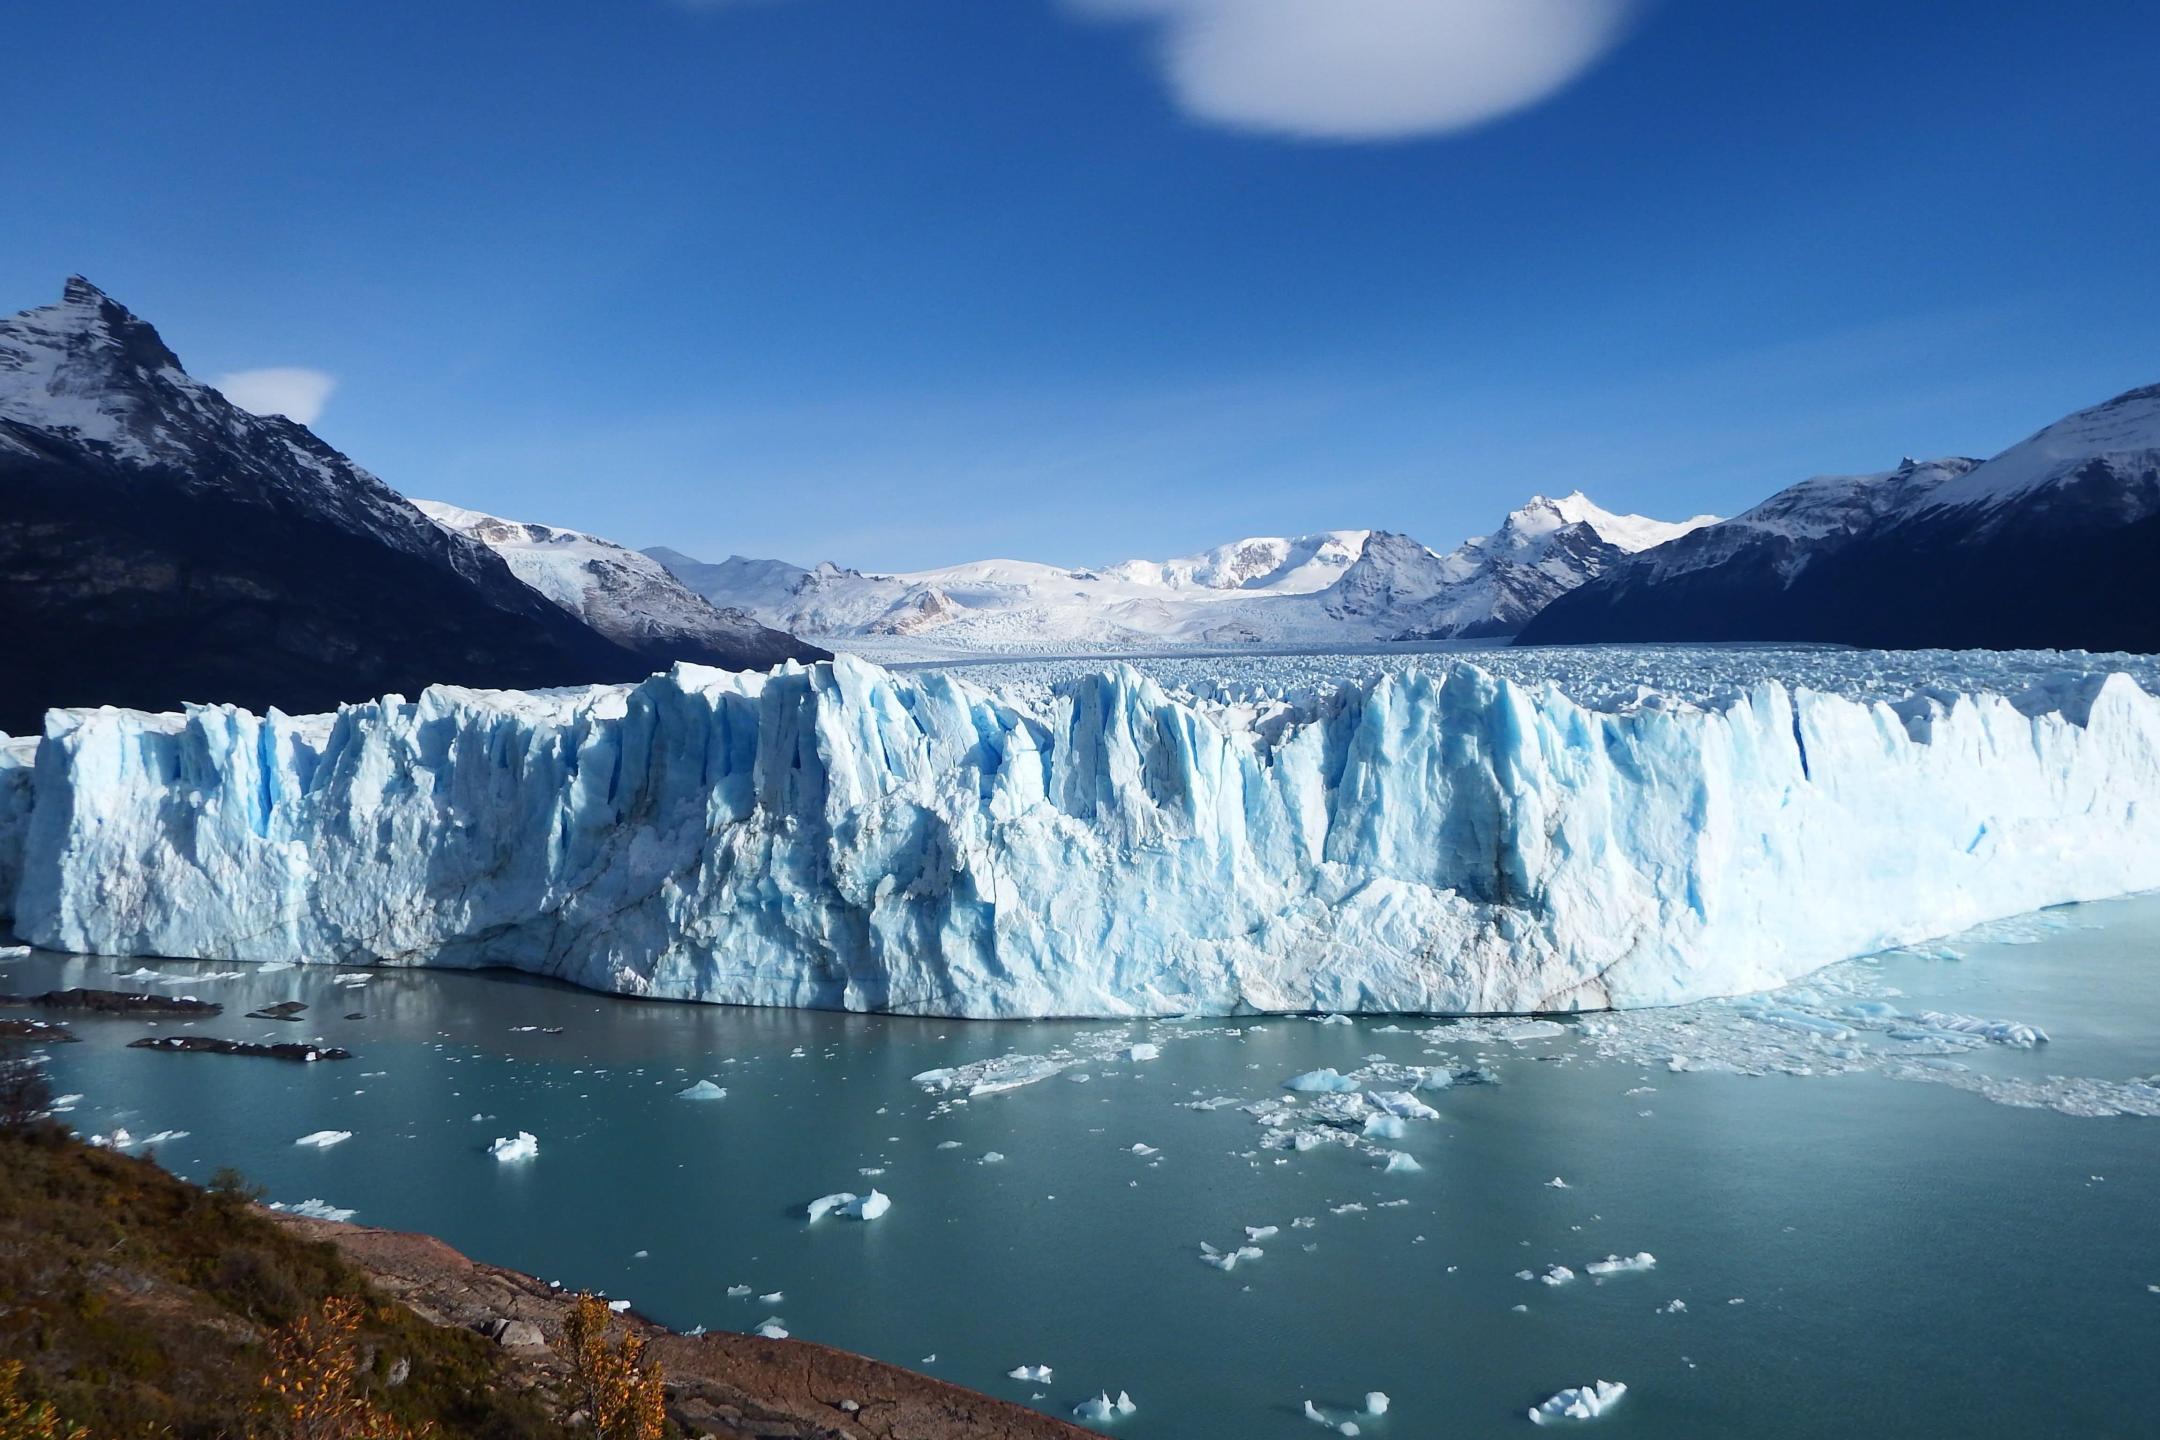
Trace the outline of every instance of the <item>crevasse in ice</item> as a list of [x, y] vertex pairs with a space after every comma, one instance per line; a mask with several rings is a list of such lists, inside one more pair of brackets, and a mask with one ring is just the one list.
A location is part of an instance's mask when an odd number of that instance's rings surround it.
[[54, 712], [29, 768], [21, 745], [0, 749], [0, 889], [22, 938], [58, 949], [117, 955], [517, 967], [604, 990], [681, 999], [990, 1017], [1278, 1010], [1493, 1012], [1656, 1005], [1771, 986], [1834, 960], [2042, 906], [2160, 886], [2160, 705], [2125, 675], [2087, 677], [2044, 705], [1980, 693], [1865, 702], [1764, 681], [1718, 704], [1587, 708], [1550, 684], [1517, 684], [1465, 663], [1387, 672], [1292, 707], [1203, 706], [1122, 667], [1068, 681], [1023, 705], [939, 671], [907, 675], [847, 659], [747, 676], [685, 666], [632, 687], [524, 694], [443, 688], [300, 719], [211, 706], [159, 717], [116, 711]]

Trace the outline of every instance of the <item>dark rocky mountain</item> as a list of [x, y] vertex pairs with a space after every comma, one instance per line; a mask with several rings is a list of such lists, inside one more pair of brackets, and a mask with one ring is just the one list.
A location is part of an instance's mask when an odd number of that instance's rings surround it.
[[1694, 532], [1624, 561], [1540, 611], [1518, 638], [1527, 644], [1633, 641], [1801, 641], [1893, 648], [2070, 648], [2141, 651], [2160, 650], [2160, 592], [2150, 582], [2160, 571], [2160, 386], [2136, 390], [2067, 417], [1991, 460], [1906, 461], [1890, 472], [1804, 481], [1736, 518]]
[[158, 710], [205, 700], [306, 712], [440, 682], [527, 688], [641, 678], [656, 666], [534, 593], [487, 546], [443, 530], [398, 494], [289, 418], [248, 414], [188, 374], [154, 329], [85, 280], [70, 279], [61, 302], [0, 321], [0, 625], [8, 637], [0, 668], [0, 731], [35, 734], [47, 707], [110, 704]]

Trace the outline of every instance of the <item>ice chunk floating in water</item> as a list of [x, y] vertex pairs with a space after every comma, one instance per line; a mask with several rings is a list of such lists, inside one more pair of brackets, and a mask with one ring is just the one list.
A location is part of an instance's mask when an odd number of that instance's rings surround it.
[[529, 1132], [520, 1131], [515, 1137], [500, 1137], [494, 1140], [489, 1148], [489, 1153], [500, 1162], [511, 1162], [527, 1160], [537, 1157], [539, 1149], [536, 1137]]
[[1136, 1413], [1137, 1407], [1126, 1392], [1121, 1390], [1113, 1401], [1105, 1391], [1081, 1403], [1073, 1412], [1077, 1418], [1097, 1423], [1104, 1423]]
[[1598, 1380], [1591, 1385], [1564, 1389], [1528, 1411], [1529, 1419], [1542, 1426], [1561, 1420], [1586, 1420], [1596, 1418], [1626, 1394], [1627, 1387], [1624, 1383]]
[[[1836, 960], [2042, 906], [2160, 887], [2160, 705], [2126, 675], [2081, 675], [2016, 697], [1941, 692], [1871, 702], [1763, 681], [1710, 698], [1589, 703], [1456, 662], [1378, 674], [1314, 700], [1241, 707], [1173, 695], [1128, 666], [1006, 696], [937, 671], [900, 675], [848, 658], [745, 676], [684, 665], [637, 685], [527, 694], [444, 688], [301, 718], [211, 706], [157, 718], [118, 710], [53, 712], [33, 763], [0, 746], [0, 899], [21, 938], [47, 948], [121, 956], [514, 967], [638, 996], [991, 1017], [1354, 1010], [1477, 1013], [1661, 1005], [1764, 988]], [[969, 1084], [971, 1094], [1038, 1077], [1016, 1074]]]
[[728, 1091], [708, 1079], [703, 1079], [677, 1093], [677, 1098], [690, 1101], [713, 1101], [725, 1099]]
[[815, 1222], [831, 1214], [863, 1221], [876, 1220], [891, 1209], [891, 1198], [874, 1187], [867, 1195], [859, 1196], [852, 1192], [841, 1192], [820, 1197], [810, 1202], [806, 1208], [809, 1220]]

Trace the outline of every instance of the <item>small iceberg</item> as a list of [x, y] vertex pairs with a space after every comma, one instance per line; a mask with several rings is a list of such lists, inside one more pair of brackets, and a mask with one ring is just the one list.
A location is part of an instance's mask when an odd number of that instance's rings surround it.
[[1439, 1118], [1439, 1112], [1407, 1091], [1368, 1092], [1366, 1099], [1373, 1107], [1389, 1115], [1407, 1120], [1427, 1120]]
[[1053, 1370], [1049, 1365], [1039, 1365], [1031, 1366], [1023, 1364], [1007, 1372], [1009, 1378], [1034, 1383], [1046, 1383], [1052, 1378]]
[[1284, 1088], [1299, 1093], [1342, 1094], [1354, 1092], [1361, 1088], [1357, 1082], [1346, 1077], [1330, 1067], [1299, 1074], [1284, 1082]]
[[688, 1101], [715, 1101], [725, 1099], [728, 1093], [726, 1089], [715, 1084], [709, 1078], [698, 1082], [677, 1093], [676, 1098]]
[[1620, 1400], [1628, 1389], [1624, 1383], [1599, 1380], [1588, 1386], [1563, 1389], [1527, 1412], [1531, 1421], [1541, 1426], [1559, 1420], [1586, 1420], [1595, 1418]]
[[1655, 1256], [1646, 1251], [1629, 1257], [1610, 1255], [1603, 1260], [1590, 1262], [1585, 1268], [1588, 1273], [1600, 1276], [1623, 1273], [1648, 1271], [1656, 1266]]
[[1391, 1151], [1388, 1155], [1383, 1168], [1385, 1173], [1416, 1173], [1423, 1170], [1422, 1166], [1410, 1153], [1399, 1151]]
[[337, 1207], [317, 1198], [312, 1198], [289, 1204], [270, 1202], [266, 1208], [273, 1210], [313, 1219], [340, 1222], [348, 1222], [358, 1213], [353, 1209]]
[[852, 1192], [839, 1192], [820, 1197], [810, 1202], [806, 1208], [809, 1221], [813, 1223], [831, 1215], [863, 1221], [876, 1220], [891, 1209], [891, 1198], [874, 1187], [868, 1194], [859, 1196]]
[[296, 1146], [326, 1149], [341, 1143], [351, 1138], [353, 1132], [337, 1130], [321, 1130], [301, 1137], [293, 1142]]
[[1130, 1061], [1137, 1062], [1153, 1061], [1160, 1057], [1160, 1047], [1152, 1043], [1137, 1043], [1128, 1048], [1127, 1057]]
[[1376, 1391], [1366, 1393], [1364, 1400], [1364, 1409], [1366, 1414], [1377, 1417], [1387, 1413], [1390, 1406], [1390, 1397], [1384, 1392]]
[[771, 1316], [754, 1328], [754, 1333], [764, 1338], [776, 1340], [789, 1338], [789, 1333], [783, 1320], [777, 1316]]
[[1225, 1272], [1233, 1271], [1241, 1262], [1246, 1263], [1263, 1258], [1265, 1252], [1257, 1246], [1246, 1245], [1227, 1252], [1219, 1251], [1211, 1245], [1203, 1242], [1200, 1247], [1202, 1262]]
[[1339, 1422], [1329, 1418], [1309, 1399], [1303, 1403], [1303, 1413], [1307, 1419], [1323, 1427], [1347, 1437], [1358, 1437], [1361, 1433], [1360, 1427], [1353, 1421], [1347, 1420]]
[[489, 1153], [500, 1162], [511, 1162], [528, 1160], [536, 1157], [539, 1149], [537, 1139], [532, 1133], [521, 1131], [514, 1137], [499, 1137], [490, 1144]]
[[1113, 1401], [1105, 1391], [1081, 1403], [1073, 1412], [1076, 1418], [1096, 1423], [1107, 1423], [1134, 1413], [1138, 1408], [1126, 1392], [1121, 1390]]

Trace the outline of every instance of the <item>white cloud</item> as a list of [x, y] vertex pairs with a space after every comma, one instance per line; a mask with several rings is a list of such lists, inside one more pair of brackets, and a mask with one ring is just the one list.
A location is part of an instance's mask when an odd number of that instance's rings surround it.
[[228, 373], [211, 382], [232, 404], [257, 415], [283, 415], [301, 424], [312, 424], [319, 416], [338, 381], [325, 372], [299, 367], [276, 367]]
[[1238, 129], [1324, 139], [1377, 140], [1462, 130], [1538, 103], [1581, 75], [1621, 39], [1637, 0], [1067, 0], [1090, 15], [1144, 19], [1158, 26], [1157, 49], [1168, 83], [1181, 107], [1196, 118]]

